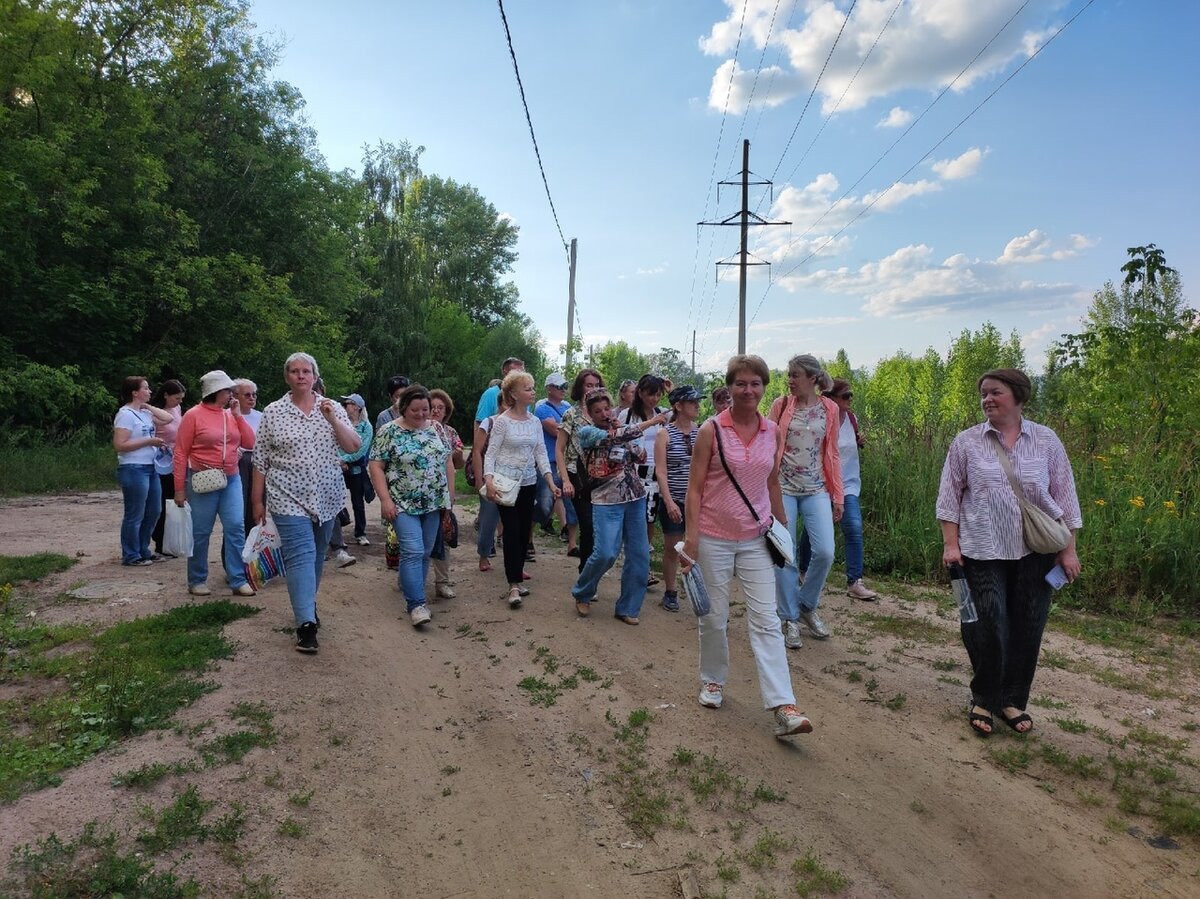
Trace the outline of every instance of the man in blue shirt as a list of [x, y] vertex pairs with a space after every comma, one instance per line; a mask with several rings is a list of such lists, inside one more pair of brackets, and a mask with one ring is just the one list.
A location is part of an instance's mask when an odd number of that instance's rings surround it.
[[[562, 487], [562, 480], [557, 469], [555, 454], [559, 423], [570, 406], [566, 400], [567, 380], [561, 372], [553, 372], [544, 379], [547, 396], [535, 405], [534, 414], [542, 422], [543, 434], [550, 461], [552, 475], [557, 486]], [[535, 510], [535, 518], [546, 532], [554, 533], [551, 509], [557, 514], [560, 521], [564, 523], [564, 533], [570, 546], [574, 546], [577, 520], [571, 501], [564, 497], [555, 503], [548, 485], [543, 479], [538, 489]]]
[[[475, 425], [478, 426], [481, 421], [496, 413], [498, 404], [498, 398], [500, 390], [499, 382], [485, 389], [480, 398], [475, 415]], [[514, 357], [510, 357], [504, 360], [501, 369], [501, 379], [514, 369], [524, 371], [524, 361]]]

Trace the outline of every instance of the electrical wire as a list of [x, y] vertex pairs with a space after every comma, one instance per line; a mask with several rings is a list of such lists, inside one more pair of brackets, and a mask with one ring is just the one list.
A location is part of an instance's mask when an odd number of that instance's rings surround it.
[[[813, 258], [872, 208], [898, 184], [920, 165], [1014, 78], [1090, 7], [1096, 0], [1088, 0], [1085, 4], [982, 100], [886, 189], [879, 194], [838, 231], [781, 276], [780, 280], [786, 278]], [[761, 308], [771, 287], [770, 283], [749, 321], [753, 322]]]
[[508, 47], [516, 79], [538, 166], [552, 214], [564, 250], [569, 254], [569, 247], [559, 220], [548, 182], [530, 113], [523, 84], [519, 70], [510, 30], [503, 4], [503, 0], [498, 0], [499, 9], [505, 32]]

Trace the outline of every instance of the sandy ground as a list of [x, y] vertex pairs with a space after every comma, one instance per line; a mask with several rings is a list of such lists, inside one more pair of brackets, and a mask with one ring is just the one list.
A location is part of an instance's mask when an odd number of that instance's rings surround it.
[[[131, 836], [141, 825], [139, 806], [161, 807], [191, 782], [222, 811], [239, 801], [248, 812], [240, 862], [204, 843], [169, 857], [218, 896], [238, 895], [240, 881], [269, 875], [277, 896], [564, 897], [795, 896], [792, 863], [812, 849], [825, 867], [850, 879], [842, 895], [923, 897], [1022, 896], [1085, 897], [1200, 896], [1200, 845], [1193, 836], [1162, 842], [1151, 818], [1119, 812], [1101, 740], [1061, 729], [1051, 719], [1076, 718], [1118, 740], [1137, 725], [1181, 741], [1178, 790], [1196, 799], [1196, 673], [1194, 648], [1176, 648], [1170, 665], [1050, 633], [1045, 649], [1075, 664], [1040, 669], [1033, 693], [1059, 707], [1033, 707], [1035, 735], [975, 738], [965, 725], [966, 660], [954, 620], [932, 600], [900, 586], [872, 604], [846, 598], [835, 570], [821, 606], [835, 636], [789, 654], [799, 704], [815, 723], [812, 735], [776, 741], [761, 702], [743, 620], [731, 621], [732, 674], [719, 712], [697, 706], [696, 619], [659, 609], [660, 588], [650, 589], [639, 628], [610, 617], [618, 578], [607, 576], [590, 620], [577, 619], [568, 595], [575, 563], [558, 542], [542, 536], [525, 607], [511, 612], [502, 600], [502, 565], [480, 574], [471, 546], [452, 555], [458, 599], [434, 603], [432, 624], [416, 631], [407, 623], [393, 574], [384, 570], [381, 530], [372, 521], [370, 548], [354, 548], [359, 564], [328, 571], [320, 594], [321, 650], [316, 657], [293, 652], [286, 589], [276, 582], [254, 599], [264, 610], [227, 628], [238, 652], [211, 672], [218, 688], [178, 715], [182, 728], [146, 734], [67, 773], [62, 784], [0, 807], [0, 857], [52, 831], [71, 837], [93, 819]], [[7, 500], [0, 507], [0, 543], [8, 555], [54, 551], [80, 556], [77, 566], [21, 593], [43, 621], [103, 625], [188, 603], [182, 560], [130, 571], [117, 565], [118, 493]], [[275, 747], [255, 749], [241, 762], [165, 779], [145, 791], [110, 785], [113, 775], [152, 762], [195, 758], [195, 741], [234, 729], [227, 710], [243, 699], [268, 704], [281, 737]], [[1104, 773], [1086, 781], [1038, 761], [1011, 773], [994, 758], [1026, 744], [1093, 756]], [[655, 778], [671, 799], [670, 822], [647, 838], [628, 824], [638, 778]], [[551, 681], [582, 666], [590, 670], [549, 707], [533, 706], [519, 682], [534, 675]], [[633, 758], [613, 734], [638, 707], [651, 711], [646, 750]], [[1093, 672], [1104, 668], [1155, 679], [1163, 696], [1102, 684]], [[702, 796], [688, 786], [704, 757], [727, 786]], [[871, 615], [932, 627], [899, 636]], [[760, 783], [776, 802], [749, 799]], [[302, 833], [281, 835], [280, 823], [290, 819]], [[460, 511], [465, 537], [473, 538], [469, 513]], [[288, 800], [313, 791], [306, 807]]]

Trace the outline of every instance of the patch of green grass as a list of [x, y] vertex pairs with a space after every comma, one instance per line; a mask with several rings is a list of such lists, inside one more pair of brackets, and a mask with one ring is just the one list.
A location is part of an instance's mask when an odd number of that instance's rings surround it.
[[243, 729], [219, 736], [201, 746], [201, 752], [210, 767], [219, 763], [239, 763], [253, 748], [274, 746], [277, 737], [273, 724], [273, 714], [264, 704], [242, 702], [235, 705], [230, 712], [230, 717], [239, 722], [251, 725], [251, 729]]
[[0, 555], [0, 583], [14, 584], [37, 581], [50, 574], [65, 571], [75, 564], [77, 559], [55, 553], [39, 553], [34, 555], [16, 556]]
[[804, 899], [816, 896], [835, 895], [844, 891], [850, 884], [850, 880], [845, 875], [822, 864], [819, 856], [810, 848], [804, 856], [793, 863], [792, 871], [797, 877], [794, 887], [795, 892]]
[[678, 766], [684, 766], [691, 765], [695, 760], [697, 756], [696, 752], [681, 746], [677, 746], [671, 757], [671, 761]]
[[140, 831], [136, 839], [151, 853], [157, 854], [180, 845], [189, 840], [202, 841], [207, 838], [209, 830], [203, 823], [203, 817], [216, 803], [202, 799], [195, 785], [188, 785], [184, 792], [177, 795], [175, 801], [158, 813], [147, 807], [143, 807], [143, 815], [152, 825], [151, 829]]
[[743, 857], [746, 863], [750, 868], [756, 871], [773, 868], [778, 864], [778, 855], [791, 851], [795, 845], [795, 838], [788, 838], [766, 828]]
[[890, 634], [902, 639], [933, 644], [941, 644], [957, 638], [955, 633], [920, 619], [868, 613], [858, 616], [858, 620], [879, 634]]
[[264, 875], [252, 881], [242, 874], [239, 891], [234, 895], [234, 899], [277, 899], [278, 895], [275, 889], [275, 882], [271, 875]]
[[1133, 726], [1125, 736], [1125, 740], [1145, 747], [1168, 751], [1182, 751], [1188, 749], [1189, 741], [1184, 738], [1173, 738], [1161, 733], [1153, 731], [1140, 724]]
[[761, 802], [780, 803], [785, 802], [788, 794], [775, 791], [764, 782], [759, 782], [752, 794], [753, 799]]
[[[1041, 695], [1031, 697], [1030, 701], [1032, 705], [1042, 708], [1057, 710], [1069, 709], [1069, 703]], [[1042, 656], [1044, 661], [1045, 652], [1043, 651]]]
[[8, 890], [19, 890], [33, 899], [69, 899], [91, 897], [145, 897], [149, 899], [197, 899], [201, 894], [200, 885], [191, 878], [181, 879], [171, 871], [156, 872], [153, 859], [140, 852], [125, 854], [118, 846], [116, 833], [100, 830], [96, 822], [89, 822], [76, 840], [64, 842], [54, 833], [32, 845], [21, 846], [13, 854], [9, 876], [1, 886], [5, 895], [12, 895]]
[[1033, 752], [1028, 745], [1021, 745], [1004, 749], [989, 749], [988, 754], [996, 764], [1005, 769], [1011, 774], [1028, 768], [1033, 758]]
[[289, 804], [298, 807], [306, 807], [310, 804], [312, 799], [315, 794], [315, 790], [311, 790], [301, 793], [300, 792], [289, 794], [288, 799]]
[[115, 488], [112, 442], [106, 439], [97, 440], [98, 436], [94, 428], [87, 426], [63, 439], [51, 439], [36, 445], [6, 441], [0, 447], [0, 496], [17, 496], [78, 491], [111, 490]]
[[145, 764], [136, 769], [114, 775], [110, 782], [115, 786], [124, 786], [137, 789], [142, 789], [150, 787], [167, 776], [179, 776], [200, 770], [198, 763], [190, 761], [178, 761], [170, 764], [158, 762]]
[[213, 839], [227, 846], [233, 846], [243, 836], [245, 828], [245, 810], [243, 804], [235, 802], [231, 804], [231, 811], [216, 820], [208, 830]]
[[1103, 768], [1091, 756], [1085, 755], [1074, 756], [1060, 749], [1052, 744], [1043, 742], [1039, 747], [1042, 759], [1047, 763], [1066, 774], [1083, 779], [1091, 779], [1099, 777], [1103, 772]]
[[917, 814], [925, 814], [929, 810], [918, 800], [913, 800], [910, 804], [910, 810]]
[[884, 702], [884, 706], [890, 710], [897, 711], [903, 709], [907, 701], [907, 697], [905, 693], [900, 693], [893, 696]]
[[740, 880], [741, 872], [734, 859], [722, 854], [716, 860], [715, 865], [718, 878], [726, 883], [734, 883]]
[[58, 689], [40, 693], [36, 699], [9, 701], [0, 710], [0, 801], [10, 801], [25, 792], [55, 783], [59, 771], [79, 764], [124, 737], [166, 726], [176, 711], [215, 687], [199, 678], [214, 660], [231, 657], [233, 649], [221, 632], [225, 624], [257, 613], [259, 608], [222, 601], [177, 608], [161, 614], [117, 624], [95, 637], [89, 650], [72, 655], [72, 670]]
[[932, 667], [936, 670], [941, 671], [951, 671], [956, 669], [959, 667], [959, 663], [955, 660], [951, 659], [947, 659], [943, 660], [936, 660], [932, 663]]
[[1154, 815], [1154, 819], [1163, 832], [1175, 836], [1180, 835], [1195, 836], [1200, 835], [1200, 806], [1192, 797], [1176, 792], [1170, 792], [1163, 796]]
[[280, 835], [295, 839], [298, 839], [306, 835], [308, 829], [306, 824], [288, 816], [279, 825], [277, 831]]
[[1082, 734], [1087, 732], [1089, 728], [1087, 724], [1080, 719], [1057, 718], [1050, 719], [1055, 723], [1064, 731], [1074, 734]]
[[440, 769], [440, 773], [444, 776], [449, 776], [457, 773], [462, 769], [458, 766], [445, 766]]

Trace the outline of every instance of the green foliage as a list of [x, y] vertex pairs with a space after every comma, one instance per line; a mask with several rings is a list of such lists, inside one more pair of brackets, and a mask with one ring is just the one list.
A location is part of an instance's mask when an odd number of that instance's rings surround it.
[[77, 560], [57, 553], [39, 553], [26, 556], [8, 556], [0, 555], [0, 583], [8, 583], [12, 584], [29, 581], [37, 581], [50, 574], [65, 571], [75, 564]]
[[[47, 439], [42, 432], [29, 429], [10, 433], [8, 440], [0, 440], [0, 496], [20, 496], [55, 492], [109, 490], [115, 487], [116, 456], [110, 442], [96, 443], [97, 430], [89, 426], [62, 437]], [[112, 400], [106, 397], [105, 404], [111, 406]], [[111, 425], [104, 433], [111, 434]]]

